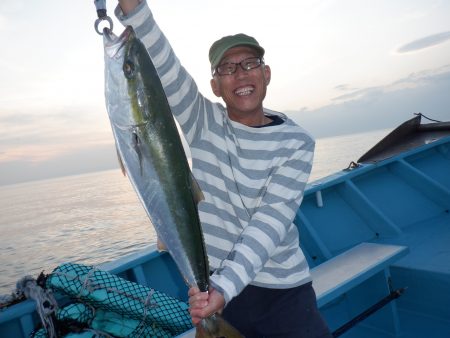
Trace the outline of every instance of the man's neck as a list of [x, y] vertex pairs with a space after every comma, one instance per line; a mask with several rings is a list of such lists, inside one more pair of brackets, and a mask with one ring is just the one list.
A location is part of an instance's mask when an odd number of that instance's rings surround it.
[[228, 113], [229, 118], [233, 121], [243, 124], [250, 127], [261, 126], [272, 122], [272, 120], [266, 116], [264, 114], [262, 110], [261, 111], [257, 113], [239, 114], [232, 114]]

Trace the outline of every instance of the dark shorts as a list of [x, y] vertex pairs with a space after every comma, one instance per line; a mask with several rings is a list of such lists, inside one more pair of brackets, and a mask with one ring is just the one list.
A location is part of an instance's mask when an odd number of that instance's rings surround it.
[[316, 296], [311, 282], [300, 286], [289, 289], [270, 289], [248, 285], [237, 297], [230, 301], [224, 310], [223, 316], [228, 322], [234, 326], [247, 338], [322, 338], [331, 338], [332, 336], [317, 307]]

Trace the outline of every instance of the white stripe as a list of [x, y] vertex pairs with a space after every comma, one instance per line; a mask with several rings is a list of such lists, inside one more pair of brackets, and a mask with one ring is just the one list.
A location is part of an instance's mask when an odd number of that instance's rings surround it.
[[[239, 236], [241, 230], [233, 223], [220, 218], [216, 215], [208, 213], [202, 211], [201, 213], [202, 219], [205, 223], [211, 224], [220, 227], [219, 225], [224, 225], [222, 226], [226, 227], [227, 231], [233, 235], [238, 236]], [[219, 247], [221, 242], [221, 241], [225, 239], [219, 238], [216, 239], [220, 240]], [[212, 237], [209, 239], [214, 240]], [[213, 243], [211, 242], [207, 241], [209, 242], [207, 243]]]
[[[246, 150], [259, 151], [257, 150], [276, 151], [280, 149], [285, 149], [289, 150], [296, 151], [300, 149], [304, 146], [304, 140], [272, 140], [274, 141], [267, 140], [266, 136], [259, 138], [259, 134], [253, 135], [251, 139], [239, 138], [239, 145], [241, 149]], [[262, 129], [266, 129], [271, 130], [272, 126], [271, 128], [253, 128], [256, 130]], [[302, 137], [303, 135], [296, 133], [297, 137]], [[304, 152], [310, 152], [305, 150]]]
[[170, 54], [171, 50], [171, 48], [169, 44], [164, 44], [160, 52], [152, 57], [152, 60], [155, 65], [163, 65], [167, 60]]
[[222, 275], [217, 275], [213, 274], [211, 277], [211, 280], [218, 285], [220, 285], [224, 290], [227, 294], [229, 298], [232, 298], [237, 295], [237, 291], [233, 283], [224, 276]]
[[[258, 228], [253, 226], [254, 227], [247, 227], [244, 232], [245, 232], [245, 235], [251, 237], [257, 241], [258, 241], [260, 245], [264, 247], [266, 251], [270, 253], [274, 251], [275, 249], [274, 242], [265, 232]], [[256, 255], [258, 259], [259, 260], [259, 256]], [[253, 249], [251, 252], [254, 253]]]
[[[275, 218], [269, 215], [263, 214], [259, 212], [257, 212], [254, 216], [254, 217], [262, 222], [267, 224], [270, 225], [270, 229], [271, 228], [277, 232], [278, 236], [283, 240], [286, 234], [286, 229], [284, 224]], [[273, 243], [273, 241], [271, 238], [271, 242]], [[275, 248], [272, 249], [275, 250]]]
[[241, 243], [236, 245], [236, 250], [246, 257], [247, 260], [253, 264], [256, 270], [258, 270], [262, 268], [262, 264], [261, 257], [256, 254], [250, 247]]
[[[234, 245], [234, 243], [222, 238], [220, 238], [207, 234], [209, 233], [204, 233], [205, 239], [206, 242], [211, 246], [227, 252], [231, 251]], [[222, 259], [218, 260], [221, 261]]]
[[173, 83], [173, 82], [177, 80], [177, 76], [179, 71], [181, 67], [181, 64], [178, 62], [176, 62], [173, 68], [161, 77], [161, 83], [164, 85], [169, 85]]
[[[190, 117], [190, 112], [195, 104], [197, 100], [197, 96], [184, 111], [176, 116], [177, 121], [182, 125], [186, 124]], [[191, 130], [195, 130], [196, 128], [195, 124], [194, 124]]]
[[[287, 187], [283, 185], [280, 185], [276, 183], [272, 183], [270, 187], [270, 193], [284, 200], [289, 200], [295, 198], [298, 194], [296, 190], [292, 190]], [[301, 182], [305, 183], [307, 182], [300, 179], [295, 180], [300, 183]], [[303, 175], [301, 176], [306, 176], [307, 179], [308, 175]]]
[[152, 46], [156, 44], [156, 43], [160, 38], [162, 34], [162, 33], [158, 26], [155, 25], [146, 35], [141, 38], [141, 41], [147, 49]]
[[182, 85], [178, 88], [180, 89], [168, 97], [168, 102], [169, 100], [170, 105], [175, 106], [177, 105], [185, 98], [191, 87], [192, 82], [192, 78], [188, 77], [186, 81], [182, 83]]

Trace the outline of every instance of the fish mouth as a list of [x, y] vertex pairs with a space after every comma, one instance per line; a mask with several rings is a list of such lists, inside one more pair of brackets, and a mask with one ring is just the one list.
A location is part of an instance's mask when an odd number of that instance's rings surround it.
[[119, 35], [121, 36], [116, 36], [112, 31], [108, 30], [103, 32], [104, 46], [105, 52], [108, 57], [113, 58], [117, 57], [122, 49], [127, 43], [131, 39], [135, 36], [133, 28], [131, 26], [127, 26], [125, 30]]
[[247, 85], [245, 86], [240, 87], [236, 89], [235, 88], [234, 94], [241, 97], [248, 96], [252, 94], [255, 91], [255, 87], [252, 85]]

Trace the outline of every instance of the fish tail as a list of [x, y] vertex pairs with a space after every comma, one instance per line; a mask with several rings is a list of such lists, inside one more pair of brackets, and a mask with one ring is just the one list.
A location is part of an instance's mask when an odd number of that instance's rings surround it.
[[244, 338], [244, 336], [235, 328], [220, 316], [215, 314], [207, 318], [203, 319], [196, 329], [196, 338]]

